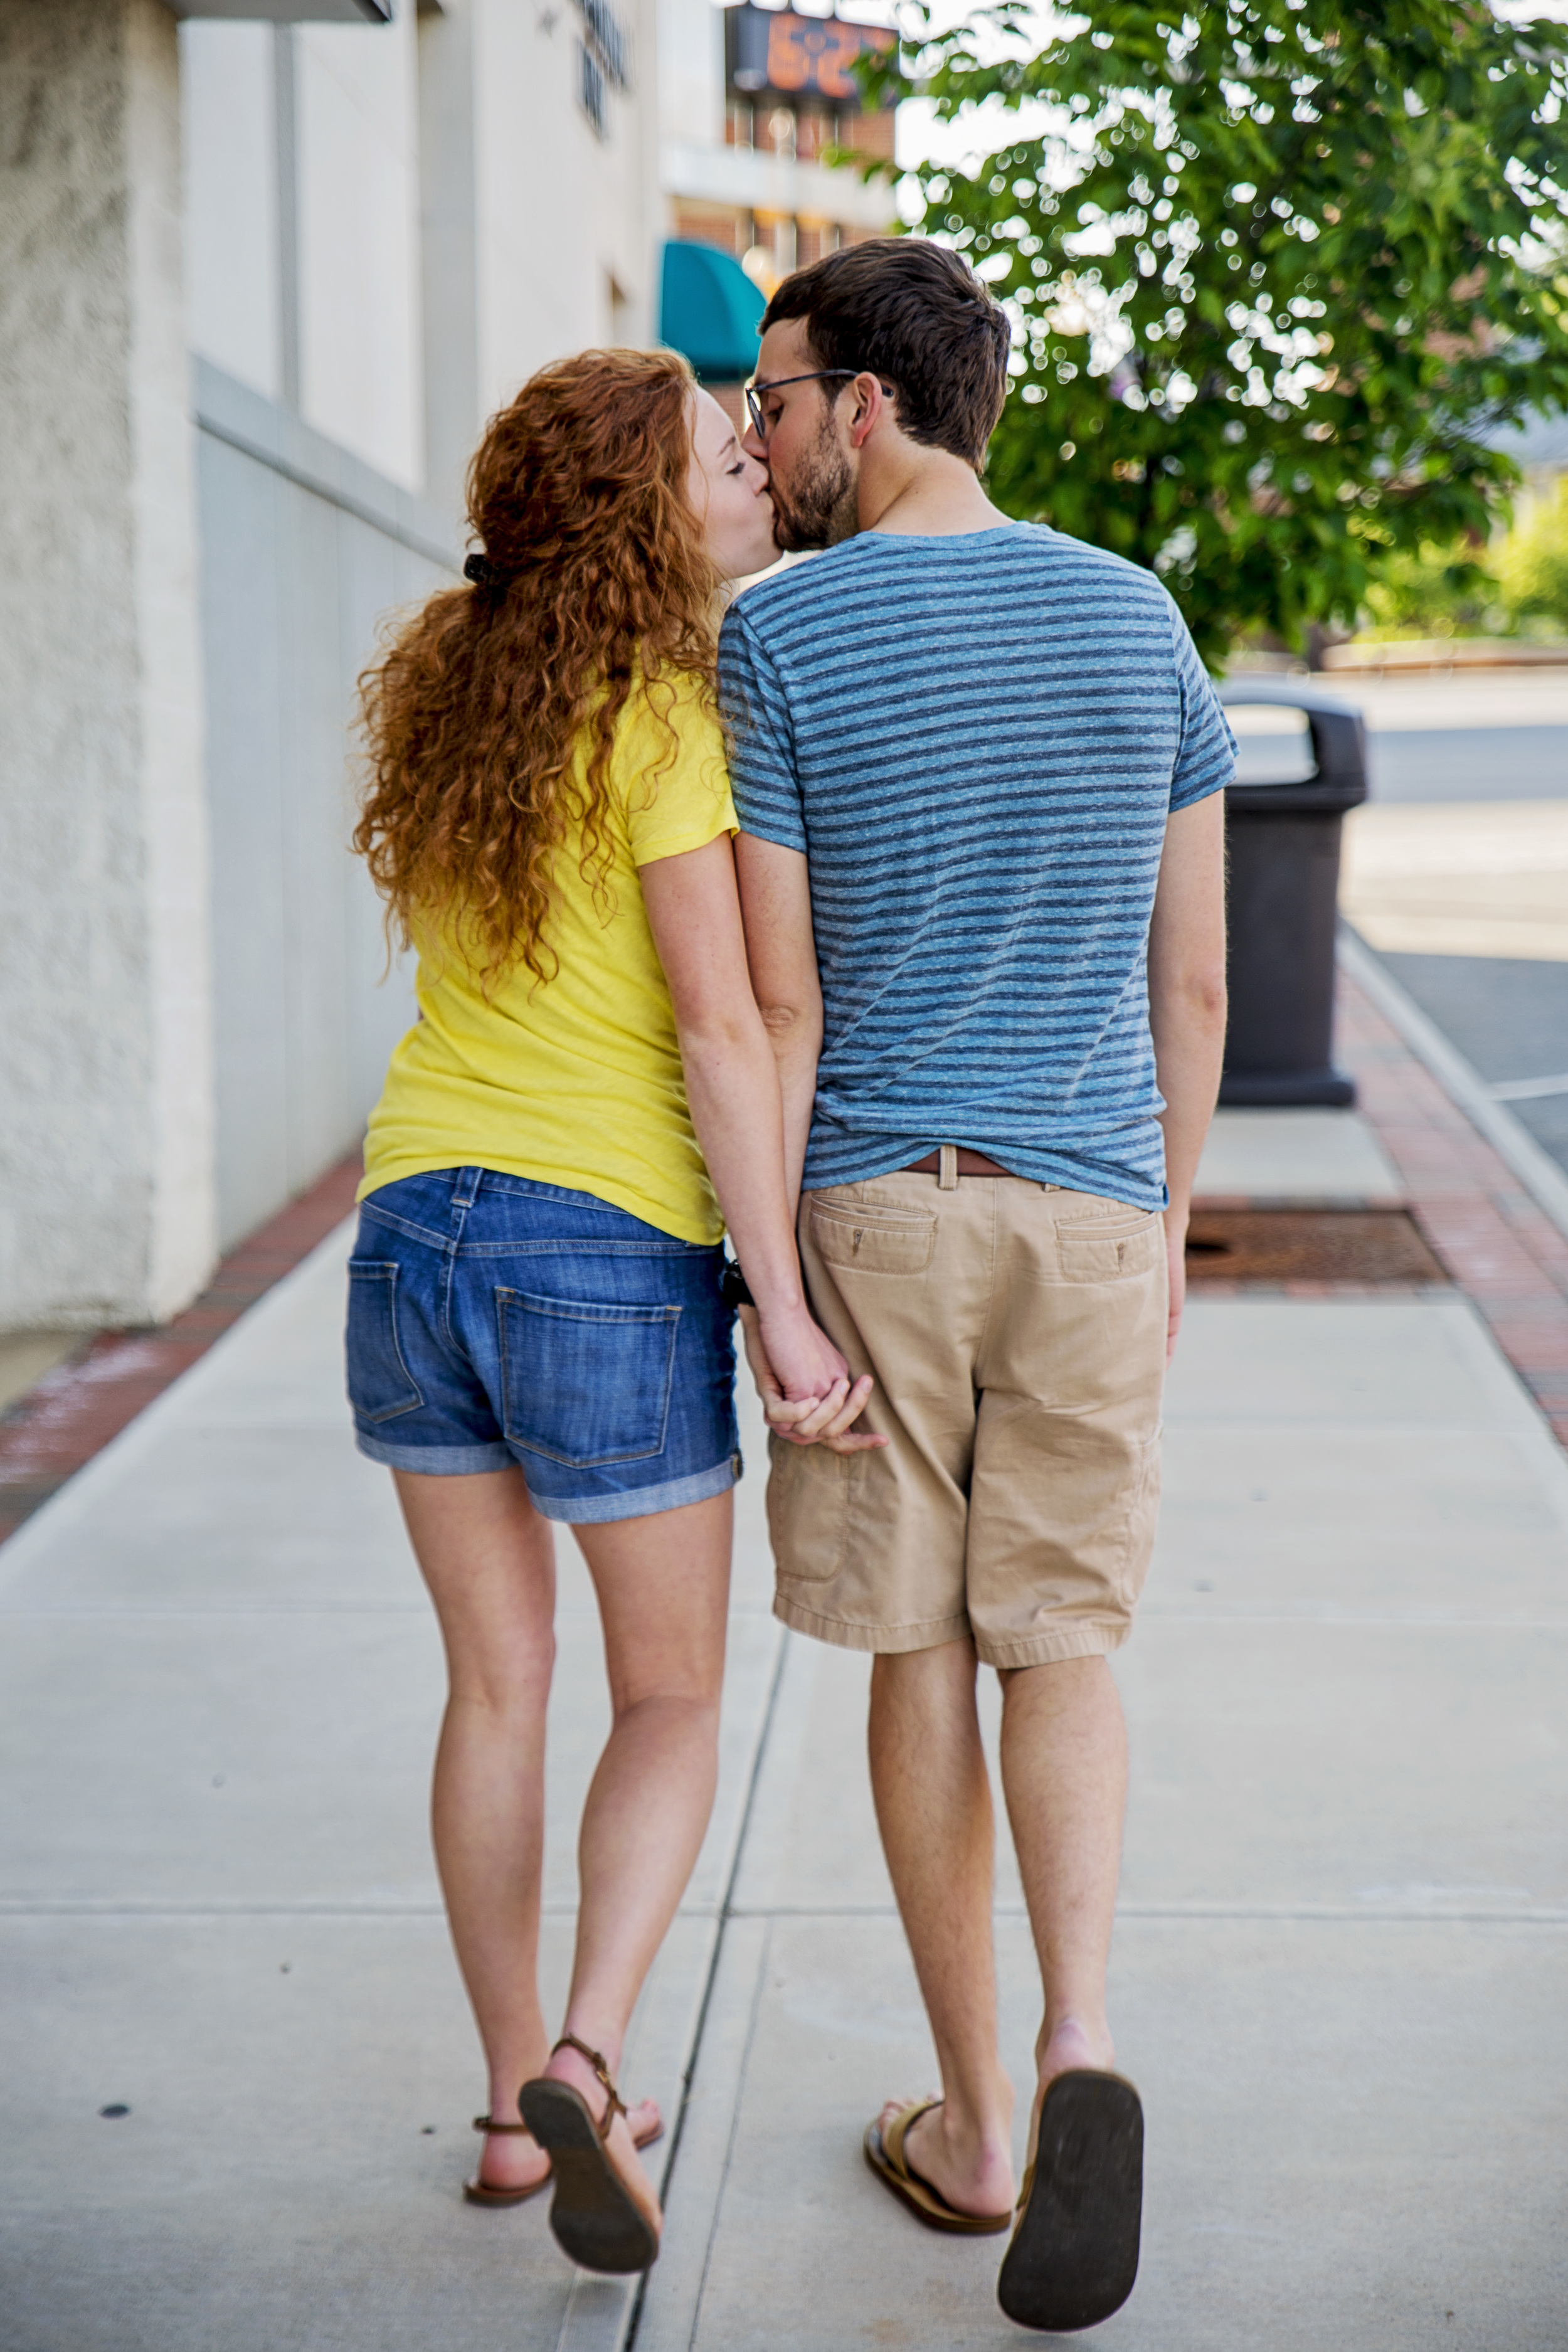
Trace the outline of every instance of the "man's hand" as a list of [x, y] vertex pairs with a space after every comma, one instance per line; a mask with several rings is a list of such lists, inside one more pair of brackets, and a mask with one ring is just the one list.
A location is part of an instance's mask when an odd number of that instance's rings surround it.
[[886, 1444], [886, 1438], [851, 1429], [875, 1385], [868, 1373], [851, 1384], [846, 1361], [807, 1315], [802, 1318], [813, 1339], [830, 1360], [834, 1373], [830, 1387], [791, 1397], [788, 1383], [775, 1367], [780, 1357], [788, 1357], [800, 1345], [800, 1335], [770, 1318], [765, 1323], [754, 1307], [740, 1309], [745, 1354], [772, 1432], [798, 1445], [822, 1442], [834, 1452], [847, 1453]]
[[1188, 1219], [1186, 1213], [1168, 1209], [1163, 1215], [1169, 1274], [1169, 1302], [1167, 1333], [1167, 1364], [1173, 1355], [1184, 1311], [1186, 1286], [1185, 1251]]

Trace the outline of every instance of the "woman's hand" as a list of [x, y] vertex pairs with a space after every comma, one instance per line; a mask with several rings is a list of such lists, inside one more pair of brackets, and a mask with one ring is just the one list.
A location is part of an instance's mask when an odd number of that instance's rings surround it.
[[[866, 1404], [875, 1383], [868, 1373], [851, 1383], [846, 1360], [804, 1308], [789, 1315], [763, 1317], [753, 1307], [740, 1309], [745, 1352], [770, 1429], [780, 1437], [798, 1444], [823, 1443], [835, 1452], [845, 1453], [885, 1445], [885, 1436], [853, 1432], [851, 1426]], [[808, 1370], [812, 1381], [829, 1375], [826, 1385], [795, 1396], [789, 1391]], [[777, 1369], [781, 1360], [790, 1364], [793, 1379]]]

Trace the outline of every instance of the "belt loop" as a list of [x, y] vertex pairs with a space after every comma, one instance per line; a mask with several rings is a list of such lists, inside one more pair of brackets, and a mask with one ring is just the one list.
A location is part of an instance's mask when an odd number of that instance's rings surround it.
[[958, 1181], [957, 1149], [950, 1144], [943, 1144], [939, 1147], [939, 1190], [956, 1190]]
[[484, 1173], [482, 1167], [462, 1167], [458, 1172], [458, 1180], [453, 1197], [454, 1209], [466, 1210], [472, 1206], [479, 1192]]

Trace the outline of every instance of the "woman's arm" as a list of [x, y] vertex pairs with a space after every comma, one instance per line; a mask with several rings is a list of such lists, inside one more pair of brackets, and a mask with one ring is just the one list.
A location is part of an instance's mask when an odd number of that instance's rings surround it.
[[816, 953], [806, 856], [742, 832], [734, 847], [752, 988], [773, 1052], [783, 1104], [785, 1175], [792, 1215], [797, 1212], [823, 1031], [823, 1003]]
[[702, 848], [644, 865], [638, 872], [655, 941], [670, 988], [694, 1127], [759, 1315], [767, 1356], [789, 1401], [821, 1400], [816, 1411], [798, 1421], [803, 1433], [839, 1424], [850, 1405], [857, 1412], [872, 1385], [868, 1378], [849, 1390], [847, 1364], [811, 1318], [804, 1295], [785, 1180], [783, 1117], [773, 1054], [751, 988], [731, 840], [722, 835]]

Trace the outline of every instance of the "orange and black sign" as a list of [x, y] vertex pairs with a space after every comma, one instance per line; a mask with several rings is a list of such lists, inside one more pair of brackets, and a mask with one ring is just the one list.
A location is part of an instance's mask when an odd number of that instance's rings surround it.
[[886, 29], [798, 15], [790, 10], [768, 11], [747, 5], [725, 11], [728, 78], [732, 88], [746, 94], [772, 91], [789, 96], [816, 94], [845, 107], [859, 104], [860, 89], [852, 68], [865, 50], [886, 51], [893, 47], [894, 34]]

